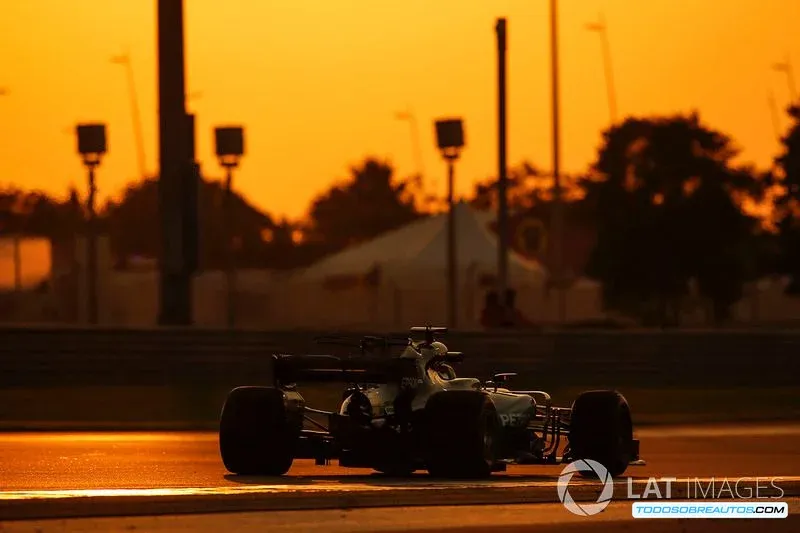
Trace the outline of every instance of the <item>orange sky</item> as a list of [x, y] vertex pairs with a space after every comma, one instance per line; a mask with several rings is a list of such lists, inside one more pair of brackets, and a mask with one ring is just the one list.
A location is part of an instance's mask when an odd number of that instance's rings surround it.
[[[198, 149], [206, 175], [220, 175], [212, 155], [211, 128], [218, 123], [243, 123], [247, 129], [247, 155], [235, 179], [236, 187], [269, 213], [300, 217], [311, 198], [367, 154], [390, 158], [402, 176], [416, 171], [408, 123], [396, 120], [394, 113], [410, 105], [419, 121], [427, 186], [442, 194], [444, 166], [434, 148], [432, 120], [445, 115], [464, 116], [468, 146], [458, 167], [458, 192], [469, 193], [473, 181], [494, 173], [496, 165], [495, 17], [509, 18], [509, 163], [526, 158], [544, 168], [550, 168], [549, 46], [547, 0], [406, 0], [400, 3], [362, 0], [186, 0], [188, 93], [201, 93], [188, 104], [198, 116]], [[567, 171], [581, 170], [593, 160], [608, 114], [599, 36], [584, 29], [603, 10], [609, 27], [620, 115], [668, 113], [698, 108], [708, 123], [730, 133], [744, 150], [743, 159], [767, 166], [778, 149], [767, 100], [770, 89], [781, 107], [789, 101], [786, 78], [769, 67], [790, 53], [800, 77], [800, 0], [561, 0], [562, 86], [562, 158]], [[124, 69], [108, 60], [127, 46], [132, 54], [144, 124], [148, 171], [157, 170], [155, 0], [26, 0], [6, 3], [0, 22], [0, 86], [9, 90], [0, 100], [0, 182], [62, 193], [71, 182], [85, 190], [84, 173], [75, 151], [73, 129], [76, 121], [105, 121], [109, 128], [109, 152], [98, 175], [101, 195], [114, 195], [137, 174], [134, 138]]]

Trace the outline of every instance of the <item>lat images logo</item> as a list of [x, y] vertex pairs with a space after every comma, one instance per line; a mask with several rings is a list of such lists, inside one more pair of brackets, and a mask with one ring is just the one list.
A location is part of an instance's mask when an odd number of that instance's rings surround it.
[[[562, 470], [557, 483], [557, 492], [560, 500], [568, 511], [580, 516], [592, 516], [604, 510], [612, 500], [614, 485], [612, 477], [606, 468], [597, 461], [587, 459], [575, 461], [569, 464]], [[569, 483], [576, 472], [594, 473], [603, 484], [603, 488], [596, 502], [575, 502], [568, 489]]]

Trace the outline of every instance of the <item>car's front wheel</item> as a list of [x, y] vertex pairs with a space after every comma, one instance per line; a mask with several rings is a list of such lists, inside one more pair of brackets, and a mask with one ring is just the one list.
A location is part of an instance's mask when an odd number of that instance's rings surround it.
[[626, 400], [619, 392], [611, 390], [598, 390], [581, 393], [573, 404], [571, 413], [569, 437], [570, 458], [574, 460], [587, 459], [597, 461], [605, 467], [611, 476], [616, 477], [624, 473], [632, 457], [633, 441], [632, 420], [629, 406]]
[[498, 419], [495, 406], [487, 395], [477, 391], [444, 391], [433, 395], [427, 402], [425, 409], [428, 443], [428, 455], [427, 464], [429, 473], [436, 477], [477, 478], [490, 476], [494, 465]]

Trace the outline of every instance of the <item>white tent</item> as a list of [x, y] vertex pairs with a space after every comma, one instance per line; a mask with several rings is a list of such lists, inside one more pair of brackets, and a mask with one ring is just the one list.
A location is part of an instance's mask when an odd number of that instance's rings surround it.
[[[339, 276], [363, 275], [377, 266], [381, 269], [381, 279], [398, 287], [414, 287], [443, 285], [447, 262], [447, 213], [422, 219], [326, 258], [298, 274], [297, 281], [306, 283], [324, 280]], [[475, 281], [482, 276], [497, 274], [498, 242], [488, 225], [492, 217], [477, 211], [464, 202], [456, 204], [454, 209], [456, 230], [457, 268], [461, 282]], [[541, 263], [526, 259], [510, 250], [508, 263], [510, 281], [515, 284], [532, 286], [541, 285], [546, 275]]]

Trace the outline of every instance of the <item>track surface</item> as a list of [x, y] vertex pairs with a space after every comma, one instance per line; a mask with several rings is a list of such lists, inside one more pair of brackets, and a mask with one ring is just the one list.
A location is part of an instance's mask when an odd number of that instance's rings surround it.
[[[583, 531], [591, 523], [573, 516], [557, 502], [555, 485], [561, 466], [517, 466], [486, 481], [465, 482], [437, 480], [420, 473], [409, 479], [392, 479], [362, 470], [315, 466], [309, 461], [298, 461], [287, 476], [279, 478], [243, 478], [226, 474], [219, 459], [215, 433], [19, 433], [0, 436], [0, 531], [123, 531], [132, 529], [162, 531], [219, 531], [235, 524], [236, 530], [249, 531], [315, 530], [308, 525], [322, 523], [326, 532], [337, 522], [341, 531], [440, 531], [454, 527], [465, 531], [557, 531], [564, 533], [573, 526]], [[679, 478], [673, 497], [688, 500], [691, 478], [750, 478], [745, 485], [758, 486], [752, 478], [782, 478], [778, 483], [786, 493], [766, 497], [790, 501], [790, 520], [768, 521], [760, 529], [797, 532], [798, 495], [800, 491], [800, 425], [702, 427], [698, 428], [645, 428], [638, 432], [647, 466], [631, 467], [627, 473], [635, 480], [615, 482], [614, 503], [602, 517], [593, 517], [596, 531], [616, 530], [630, 518], [630, 505], [619, 501], [630, 497], [631, 488], [641, 495], [649, 476]], [[570, 482], [570, 494], [577, 500], [597, 501], [598, 483], [589, 481]], [[646, 525], [649, 531], [691, 531], [685, 521], [668, 521], [667, 528], [655, 523]], [[731, 521], [711, 521], [696, 531], [730, 531]], [[527, 518], [530, 503], [537, 503], [535, 521]], [[213, 513], [223, 511], [223, 515], [189, 516], [184, 513]], [[393, 510], [367, 508], [395, 506]], [[266, 510], [270, 513], [235, 513]], [[422, 510], [417, 506], [441, 506]], [[415, 506], [404, 510], [396, 506]]]
[[[248, 485], [337, 483], [345, 490], [348, 484], [384, 483], [387, 479], [368, 470], [340, 468], [334, 463], [325, 467], [315, 466], [311, 460], [298, 460], [285, 478], [244, 478], [228, 475], [220, 461], [215, 433], [30, 433], [0, 434], [0, 492], [93, 489], [149, 489], [186, 487], [216, 489]], [[699, 428], [644, 428], [638, 432], [645, 466], [631, 467], [626, 474], [638, 478], [669, 476], [677, 477], [800, 476], [800, 425], [766, 425]], [[561, 468], [557, 466], [510, 466], [508, 472], [493, 475], [498, 482], [523, 481], [555, 482]], [[412, 478], [424, 482], [429, 477], [421, 472]]]
[[800, 499], [788, 499], [789, 518], [780, 520], [639, 520], [633, 525], [630, 503], [612, 503], [600, 514], [588, 518], [570, 514], [559, 504], [503, 505], [464, 507], [443, 506], [423, 509], [417, 508], [371, 509], [295, 511], [271, 511], [267, 513], [234, 513], [176, 516], [154, 516], [13, 522], [5, 525], [1, 531], [12, 533], [71, 532], [103, 533], [141, 531], [164, 533], [231, 532], [310, 533], [429, 533], [446, 531], [452, 533], [606, 533], [610, 531], [646, 531], [652, 533], [748, 533], [752, 531], [796, 533], [800, 524]]
[[[199, 487], [212, 488], [256, 484], [302, 484], [319, 482], [349, 484], [385, 479], [369, 470], [342, 468], [334, 463], [326, 467], [316, 466], [309, 460], [298, 460], [285, 478], [245, 478], [229, 475], [220, 462], [216, 433], [10, 433], [0, 435], [0, 491]], [[641, 429], [638, 433], [646, 466], [632, 467], [625, 474], [633, 477], [666, 476], [684, 477], [717, 476], [800, 476], [800, 425], [765, 425], [698, 428], [661, 427]], [[557, 466], [510, 466], [508, 472], [493, 475], [499, 481], [532, 480], [555, 481], [561, 469]], [[421, 472], [413, 478], [423, 480], [428, 476]]]

